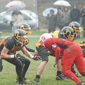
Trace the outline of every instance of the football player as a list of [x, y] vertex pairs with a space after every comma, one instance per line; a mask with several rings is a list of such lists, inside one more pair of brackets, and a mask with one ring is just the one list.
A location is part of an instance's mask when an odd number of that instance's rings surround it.
[[[36, 78], [34, 80], [35, 83], [39, 83], [40, 81], [39, 80], [42, 73], [45, 67], [48, 62], [48, 56], [51, 55], [55, 56], [55, 55], [50, 53], [47, 49], [45, 49], [40, 41], [41, 40], [38, 40], [36, 46], [36, 48], [38, 52], [42, 59], [42, 61], [38, 68], [37, 75], [36, 73]], [[65, 80], [67, 78], [65, 77], [61, 74], [61, 66], [58, 66], [61, 64], [57, 65], [57, 70], [58, 68], [57, 73], [56, 81], [57, 80]], [[58, 36], [55, 34], [59, 34], [55, 32], [53, 36], [53, 33], [45, 33], [47, 36], [50, 35], [49, 37], [53, 37], [54, 38]], [[58, 62], [60, 62], [59, 60]]]
[[[78, 22], [74, 21], [70, 23], [69, 25], [74, 30], [74, 39], [71, 40], [71, 39], [69, 39], [63, 35], [62, 34], [64, 30], [67, 33], [69, 29], [69, 27], [64, 27], [64, 28], [62, 28], [62, 30], [59, 33], [55, 31], [53, 34], [56, 33], [56, 37], [58, 35], [58, 38], [62, 38], [62, 39], [65, 39], [70, 41], [73, 41], [76, 40], [78, 38], [78, 36], [80, 36], [81, 33], [81, 30], [82, 28], [81, 27], [80, 24]], [[72, 65], [71, 71], [78, 77], [83, 77], [82, 76], [76, 73], [76, 71], [74, 70], [74, 64]], [[56, 65], [56, 62], [54, 62], [54, 64], [53, 64], [55, 66]], [[65, 28], [67, 28], [65, 29]], [[66, 29], [67, 29], [67, 30]], [[57, 33], [58, 33], [58, 34]], [[58, 64], [59, 64], [59, 63]]]
[[79, 23], [75, 21], [71, 22], [69, 25], [74, 31], [74, 40], [73, 41], [80, 37], [81, 31], [82, 29]]
[[[30, 30], [31, 30], [30, 26], [26, 24], [23, 24], [19, 26], [19, 29], [22, 29], [26, 32], [27, 36], [31, 36], [31, 34]], [[32, 49], [27, 47], [28, 46], [25, 46], [28, 51], [33, 52], [34, 52], [35, 55], [37, 55], [37, 52], [36, 51]], [[27, 42], [27, 44], [28, 44], [28, 43]]]
[[83, 41], [79, 44], [82, 49], [84, 59], [85, 57], [85, 41]]
[[[75, 21], [72, 21], [69, 25], [74, 31], [74, 37], [73, 41], [74, 41], [80, 37], [81, 31], [82, 29], [79, 23]], [[81, 75], [77, 74], [75, 70], [74, 69], [74, 65], [73, 63], [71, 70], [77, 77], [83, 77]]]
[[23, 29], [26, 33], [26, 34], [30, 36], [31, 34], [30, 30], [31, 30], [30, 26], [26, 24], [21, 24], [19, 27], [19, 29]]
[[[54, 53], [56, 57], [56, 61], [58, 61], [61, 53], [63, 52], [63, 55], [61, 60], [62, 70], [62, 74], [73, 80], [75, 83], [76, 81], [76, 85], [83, 85], [83, 84], [75, 75], [71, 70], [71, 67], [74, 62], [76, 66], [81, 75], [85, 76], [85, 65], [84, 61], [81, 47], [76, 43], [68, 41], [68, 40], [56, 38], [48, 38], [44, 35], [41, 35], [41, 40], [40, 40], [44, 47], [50, 51], [50, 52]], [[73, 29], [71, 28], [68, 29], [72, 29], [70, 30], [66, 33], [67, 32], [63, 32], [62, 35], [68, 39], [69, 39], [73, 40], [74, 38], [74, 31], [71, 30]]]
[[[34, 58], [36, 57], [32, 55], [31, 54], [28, 50], [25, 49], [27, 48], [23, 47], [26, 45], [28, 41], [28, 37], [25, 31], [21, 29], [17, 29], [19, 30], [16, 30], [13, 36], [9, 37], [7, 37], [3, 39], [2, 40], [0, 43], [0, 52], [1, 58], [12, 64], [16, 66], [16, 70], [17, 76], [19, 80], [19, 84], [26, 84], [31, 82], [26, 82], [24, 78], [25, 78], [25, 75], [28, 68], [30, 64], [30, 63], [29, 59], [27, 59], [23, 56], [19, 55], [21, 54], [16, 53], [16, 52], [21, 50], [25, 55], [33, 59]], [[25, 66], [23, 68], [23, 62]]]
[[[64, 32], [68, 33], [69, 29], [70, 31], [69, 27], [65, 26], [66, 27], [63, 27], [61, 31], [55, 31], [52, 33], [50, 34], [56, 38], [60, 38], [65, 39], [71, 41], [73, 41], [77, 39], [77, 36], [81, 34], [81, 28], [79, 23], [77, 22], [71, 22], [70, 24], [71, 28], [73, 24], [74, 25], [72, 29], [74, 30], [74, 39], [68, 38], [61, 34]], [[54, 68], [57, 63], [57, 75], [56, 78], [57, 80], [61, 78], [60, 77], [59, 72], [61, 75], [62, 70], [61, 69], [61, 59], [58, 59], [60, 60], [56, 63], [55, 61], [54, 60], [53, 67], [54, 65]], [[75, 70], [74, 69], [74, 65], [73, 63], [71, 70], [77, 77], [83, 77], [81, 75], [77, 74]], [[62, 55], [61, 54], [61, 56], [62, 56]], [[61, 57], [60, 56], [60, 58], [61, 58]], [[59, 70], [58, 71], [58, 69], [59, 69]]]
[[[31, 29], [29, 25], [25, 24], [21, 24], [19, 27], [19, 29], [21, 29], [25, 31], [27, 35], [27, 36], [31, 36], [31, 32], [30, 31]], [[28, 40], [26, 43], [25, 41], [25, 46], [24, 46], [29, 52], [33, 52], [35, 56], [37, 55], [37, 51], [33, 49], [29, 48], [26, 46], [28, 44]], [[25, 67], [23, 62], [22, 62], [23, 60], [25, 63], [26, 60], [24, 61], [23, 58], [19, 58], [21, 59], [22, 64], [23, 63], [24, 68], [22, 68], [26, 71], [25, 72], [24, 74], [23, 72], [24, 76], [27, 70], [26, 70], [28, 67], [28, 65], [25, 65]], [[28, 80], [26, 80], [28, 79], [24, 77], [25, 82], [26, 81], [30, 81]], [[20, 80], [17, 78], [16, 81], [17, 82]], [[29, 59], [29, 61], [30, 61], [30, 60]]]

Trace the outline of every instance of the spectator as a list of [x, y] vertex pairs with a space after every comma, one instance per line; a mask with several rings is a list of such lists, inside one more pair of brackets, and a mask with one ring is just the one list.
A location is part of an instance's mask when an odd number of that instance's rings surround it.
[[70, 9], [69, 11], [67, 7], [64, 8], [63, 17], [64, 25], [67, 26], [68, 26], [68, 25], [70, 22]]
[[58, 12], [56, 16], [56, 21], [57, 25], [59, 28], [60, 31], [62, 29], [64, 25], [63, 20], [63, 13], [60, 7], [58, 8]]
[[54, 12], [53, 10], [50, 10], [50, 14], [47, 14], [49, 15], [45, 18], [47, 19], [48, 31], [49, 33], [55, 31], [56, 25], [56, 17], [55, 19], [56, 15], [55, 17]]
[[82, 20], [83, 32], [83, 38], [85, 38], [85, 6], [84, 4], [83, 9], [81, 13]]
[[23, 22], [24, 19], [20, 11], [14, 11], [12, 14], [12, 33], [16, 32], [14, 31], [17, 30], [20, 25], [24, 23]]
[[70, 15], [71, 21], [75, 21], [79, 22], [80, 20], [80, 11], [77, 7], [75, 3], [73, 7], [73, 8], [70, 13]]

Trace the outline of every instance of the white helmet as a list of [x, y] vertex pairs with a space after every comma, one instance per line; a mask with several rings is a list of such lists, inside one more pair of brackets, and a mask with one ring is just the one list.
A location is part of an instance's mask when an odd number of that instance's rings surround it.
[[52, 37], [49, 33], [45, 33], [40, 36], [40, 41], [43, 45], [44, 47], [44, 41], [48, 38], [52, 38]]

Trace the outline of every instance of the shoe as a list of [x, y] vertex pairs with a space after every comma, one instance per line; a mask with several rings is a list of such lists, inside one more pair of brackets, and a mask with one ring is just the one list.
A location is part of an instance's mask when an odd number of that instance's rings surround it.
[[31, 84], [31, 82], [27, 82], [24, 80], [20, 82], [19, 80], [19, 84]]
[[23, 83], [24, 84], [31, 84], [31, 82], [28, 82], [24, 80]]
[[83, 82], [77, 82], [76, 85], [84, 85]]
[[38, 78], [35, 78], [34, 81], [34, 83], [40, 83]]
[[31, 80], [27, 80], [27, 78], [24, 78], [25, 81], [29, 82]]
[[66, 77], [61, 74], [57, 76], [56, 75], [56, 80], [66, 80], [68, 78]]
[[2, 63], [2, 59], [0, 57], [0, 72], [1, 72], [3, 68]]
[[[31, 80], [27, 80], [27, 78], [24, 78], [25, 81], [28, 82]], [[16, 82], [19, 82], [19, 79], [17, 77]]]
[[76, 73], [75, 72], [76, 77], [82, 77], [82, 75], [80, 75]]

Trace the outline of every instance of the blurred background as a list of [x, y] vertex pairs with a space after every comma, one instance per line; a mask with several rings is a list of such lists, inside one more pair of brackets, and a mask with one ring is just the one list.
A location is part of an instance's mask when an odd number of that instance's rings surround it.
[[[42, 12], [47, 8], [53, 7], [54, 8], [58, 8], [59, 6], [52, 4], [56, 1], [58, 0], [19, 0], [25, 3], [26, 5], [26, 7], [22, 9], [27, 10], [28, 10], [36, 14], [37, 16], [36, 25], [38, 26], [32, 27], [31, 25], [32, 29], [32, 30], [36, 30], [43, 31], [47, 32], [48, 30], [46, 17], [43, 16]], [[81, 11], [83, 9], [83, 5], [85, 5], [85, 0], [67, 0], [70, 4], [71, 6], [67, 8], [70, 10], [72, 9], [74, 4], [76, 4], [77, 8]], [[7, 14], [4, 15], [4, 13], [2, 13], [8, 9], [6, 6], [9, 2], [14, 1], [16, 0], [0, 0], [0, 13], [1, 17], [3, 14], [4, 16]], [[0, 30], [3, 31], [4, 29], [4, 32], [11, 32], [11, 28], [9, 25], [8, 28], [10, 28], [10, 30], [5, 28], [6, 27], [8, 26], [5, 26], [3, 30], [1, 27], [2, 26], [0, 26]], [[3, 22], [8, 23], [10, 22], [10, 20], [8, 21], [6, 20]], [[64, 8], [64, 7], [63, 5], [62, 8], [62, 12]], [[1, 24], [0, 22], [0, 25], [2, 24], [3, 24], [0, 19]], [[81, 24], [81, 19], [80, 22]]]

